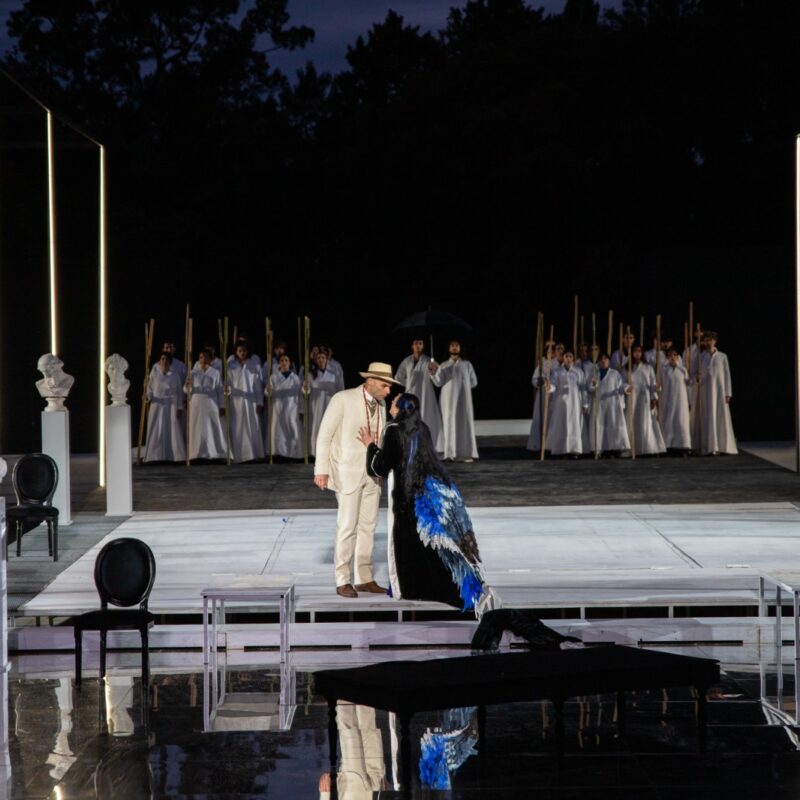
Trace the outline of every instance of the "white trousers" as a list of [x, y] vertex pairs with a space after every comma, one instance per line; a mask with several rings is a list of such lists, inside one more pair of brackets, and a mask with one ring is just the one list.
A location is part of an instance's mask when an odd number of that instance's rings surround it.
[[378, 518], [381, 489], [380, 484], [374, 479], [365, 474], [362, 483], [355, 492], [348, 494], [336, 493], [338, 506], [334, 561], [335, 581], [337, 587], [352, 583], [359, 584], [368, 583], [373, 580], [373, 550], [374, 534]]

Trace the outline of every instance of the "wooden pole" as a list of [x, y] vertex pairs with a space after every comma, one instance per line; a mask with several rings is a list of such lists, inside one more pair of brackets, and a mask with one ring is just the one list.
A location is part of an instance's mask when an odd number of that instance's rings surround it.
[[701, 330], [701, 326], [699, 322], [696, 325], [695, 338], [697, 342], [697, 376], [696, 395], [697, 417], [697, 437], [698, 453], [703, 455], [702, 444], [703, 423], [702, 390], [703, 366], [700, 339], [699, 335]]
[[227, 382], [228, 370], [228, 351], [229, 341], [228, 337], [229, 325], [229, 319], [226, 315], [223, 322], [222, 344], [223, 348], [222, 368], [223, 370], [223, 397], [226, 425], [225, 423], [226, 441], [226, 462], [229, 467], [232, 462], [230, 428], [230, 406]]
[[645, 352], [645, 321], [644, 316], [640, 316], [640, 333], [639, 342], [643, 349], [643, 352]]
[[608, 324], [607, 347], [607, 353], [610, 358], [612, 351], [613, 329], [613, 310], [609, 310], [608, 315]]
[[[545, 373], [545, 381], [543, 385], [544, 394], [542, 406], [543, 406], [543, 420], [541, 440], [540, 457], [541, 462], [545, 459], [546, 441], [548, 417], [549, 397], [549, 389], [551, 366], [551, 359], [548, 345], [546, 354]], [[551, 324], [549, 341], [554, 342], [554, 326]]]
[[304, 362], [305, 380], [307, 380], [309, 389], [305, 394], [304, 404], [305, 408], [304, 421], [304, 463], [309, 463], [309, 454], [310, 446], [309, 437], [311, 429], [309, 422], [309, 412], [310, 408], [309, 404], [310, 392], [310, 317], [304, 316]]
[[271, 381], [273, 370], [273, 332], [270, 318], [266, 316], [265, 321], [266, 332], [267, 364], [267, 408], [266, 412], [267, 438], [269, 449], [269, 463], [273, 464], [273, 452], [274, 446], [271, 421], [272, 421], [271, 394], [272, 388]]
[[579, 299], [578, 295], [574, 295], [573, 334], [573, 354], [577, 356], [578, 334], [579, 305]]
[[145, 322], [145, 361], [142, 402], [140, 414], [140, 419], [137, 448], [137, 465], [141, 465], [142, 461], [141, 452], [148, 404], [147, 395], [149, 384], [150, 362], [152, 350], [154, 330], [154, 319], [150, 318], [149, 324]]
[[[694, 331], [694, 323], [693, 319], [694, 315], [694, 306], [693, 301], [689, 301], [688, 322], [688, 329], [691, 335]], [[687, 369], [691, 379], [692, 348], [692, 341], [690, 340], [688, 344], [687, 357]]]
[[[193, 319], [188, 316], [186, 328], [186, 362], [187, 375], [191, 374], [192, 363]], [[191, 431], [190, 420], [190, 404], [187, 403], [185, 413], [185, 436], [186, 458], [186, 467], [190, 466]], [[190, 309], [187, 303], [187, 314]]]
[[584, 315], [580, 315], [580, 335], [579, 344], [582, 345], [585, 343], [584, 318]]
[[[635, 462], [636, 456], [635, 431], [634, 418], [634, 399], [635, 393], [632, 380], [632, 346], [629, 347], [627, 367], [628, 377], [628, 384], [631, 389], [631, 393], [629, 397], [628, 412], [629, 428], [629, 432], [631, 448], [631, 457]], [[631, 333], [629, 325], [627, 331], [629, 338]]]
[[592, 349], [591, 353], [593, 365], [593, 378], [595, 382], [593, 396], [593, 404], [592, 408], [593, 420], [594, 444], [594, 456], [595, 460], [599, 459], [600, 453], [599, 444], [599, 413], [600, 399], [599, 370], [597, 362], [597, 351], [596, 318], [594, 310], [592, 313]]
[[661, 384], [661, 372], [660, 368], [661, 348], [661, 314], [656, 314], [656, 362], [655, 366], [656, 374], [657, 399], [656, 414], [658, 420], [660, 420], [660, 408]]
[[[543, 364], [542, 357], [544, 329], [543, 328], [543, 316], [542, 312], [537, 312], [537, 319], [535, 351], [534, 377], [536, 378], [534, 388], [533, 386], [534, 408], [537, 395], [540, 398], [538, 420], [533, 419], [531, 424], [538, 425], [541, 438], [542, 402], [540, 388], [537, 384], [541, 381]], [[538, 370], [539, 376], [535, 375]]]

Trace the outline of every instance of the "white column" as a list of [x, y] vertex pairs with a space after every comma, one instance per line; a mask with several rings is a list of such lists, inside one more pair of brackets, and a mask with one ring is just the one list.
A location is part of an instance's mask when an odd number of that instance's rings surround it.
[[71, 510], [70, 461], [69, 411], [65, 409], [61, 411], [42, 412], [42, 452], [52, 457], [55, 461], [58, 468], [59, 476], [53, 501], [53, 506], [59, 510], [59, 526], [72, 525]]
[[123, 516], [132, 514], [132, 471], [131, 426], [130, 405], [113, 406], [105, 406], [106, 480], [107, 516]]

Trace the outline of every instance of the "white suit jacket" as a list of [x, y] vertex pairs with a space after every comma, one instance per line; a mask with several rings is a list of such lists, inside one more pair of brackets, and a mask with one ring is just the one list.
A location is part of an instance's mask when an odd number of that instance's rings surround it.
[[[328, 488], [340, 494], [351, 494], [357, 490], [366, 476], [366, 447], [358, 438], [359, 429], [367, 426], [368, 414], [365, 404], [363, 385], [352, 389], [344, 390], [333, 395], [321, 421], [316, 443], [315, 475], [328, 474]], [[369, 420], [374, 433], [378, 420], [379, 434], [384, 431], [386, 410], [384, 402], [380, 401], [374, 417]]]

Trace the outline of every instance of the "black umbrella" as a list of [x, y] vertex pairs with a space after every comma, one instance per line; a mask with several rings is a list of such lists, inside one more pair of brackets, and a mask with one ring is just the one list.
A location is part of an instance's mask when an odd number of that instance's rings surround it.
[[473, 329], [469, 324], [456, 315], [449, 312], [433, 310], [429, 307], [427, 311], [414, 312], [393, 328], [394, 333], [413, 331], [421, 336], [427, 334], [430, 340], [430, 355], [433, 359], [433, 333], [470, 333]]

